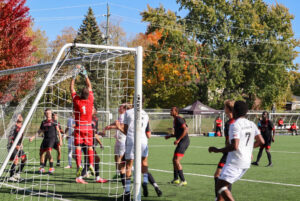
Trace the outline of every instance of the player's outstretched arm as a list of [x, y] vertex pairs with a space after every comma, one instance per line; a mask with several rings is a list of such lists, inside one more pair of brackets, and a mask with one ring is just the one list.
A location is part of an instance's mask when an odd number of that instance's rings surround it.
[[265, 142], [261, 134], [255, 136], [254, 148], [258, 147], [264, 144], [265, 144]]
[[238, 149], [239, 143], [239, 139], [232, 139], [231, 144], [229, 144], [223, 148], [219, 149], [215, 147], [209, 147], [208, 151], [211, 153], [211, 152], [220, 153], [218, 152], [227, 153], [232, 151], [236, 151]]
[[33, 136], [29, 138], [30, 143], [31, 142], [39, 135], [40, 135], [40, 134], [42, 131], [40, 128], [37, 133]]
[[71, 94], [76, 93], [74, 85], [75, 85], [75, 78], [73, 77], [70, 84], [70, 90]]
[[100, 139], [98, 134], [95, 134], [95, 138], [98, 143], [99, 143], [101, 149], [102, 147], [103, 149], [103, 145]]

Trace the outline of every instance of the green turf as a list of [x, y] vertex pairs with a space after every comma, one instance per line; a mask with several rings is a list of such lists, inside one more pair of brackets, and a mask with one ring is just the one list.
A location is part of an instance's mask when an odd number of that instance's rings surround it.
[[[201, 201], [214, 200], [214, 182], [212, 176], [215, 170], [221, 154], [209, 154], [207, 150], [208, 146], [213, 145], [219, 147], [223, 146], [225, 138], [191, 137], [191, 144], [182, 161], [183, 168], [188, 185], [184, 187], [169, 184], [173, 177], [172, 168], [172, 159], [174, 148], [173, 139], [166, 140], [160, 137], [150, 139], [149, 144], [149, 168], [163, 192], [161, 199], [157, 197], [153, 188], [149, 184], [149, 198], [142, 197], [142, 200], [170, 200], [174, 201], [191, 200], [197, 200]], [[251, 167], [242, 179], [254, 180], [253, 182], [245, 181], [238, 181], [233, 186], [233, 195], [236, 200], [245, 201], [286, 201], [299, 200], [300, 183], [299, 170], [299, 145], [300, 137], [296, 136], [277, 136], [276, 141], [272, 146], [272, 150], [273, 167], [264, 167], [267, 163], [267, 158], [264, 152], [259, 167]], [[109, 184], [99, 184], [93, 183], [92, 179], [88, 179], [89, 185], [82, 185], [74, 183], [75, 177], [75, 169], [67, 170], [61, 167], [56, 169], [55, 175], [49, 176], [49, 183], [55, 184], [55, 193], [63, 195], [63, 198], [71, 200], [115, 200], [115, 198], [108, 198], [108, 190], [102, 188], [107, 188]], [[5, 188], [1, 188], [0, 191], [1, 200], [15, 200], [16, 194], [10, 194], [12, 190]], [[27, 142], [24, 143], [24, 149], [29, 151], [29, 148], [38, 147], [41, 142], [38, 140], [30, 144]], [[37, 164], [38, 151], [30, 151], [29, 159], [36, 158]], [[105, 139], [104, 143], [108, 146], [113, 146], [115, 139]], [[32, 173], [32, 165], [25, 168], [29, 171], [28, 178], [37, 175]], [[107, 155], [104, 155], [102, 160], [106, 162], [113, 159]], [[28, 197], [23, 200], [38, 200], [38, 197]], [[66, 166], [66, 152], [62, 156], [65, 161], [61, 166]], [[46, 184], [48, 175], [42, 179], [42, 183]], [[104, 153], [109, 153], [109, 147], [105, 147]], [[258, 181], [278, 183], [282, 184], [260, 183]], [[22, 191], [16, 196], [23, 199], [22, 195]], [[253, 154], [255, 159], [258, 150], [256, 149]], [[294, 184], [299, 186], [288, 186], [283, 184]], [[49, 186], [49, 192], [53, 191], [53, 186]], [[110, 183], [111, 187], [115, 187], [116, 183]], [[103, 168], [107, 171], [109, 167], [104, 165]], [[38, 176], [35, 183], [38, 183], [40, 178]], [[108, 173], [103, 176], [108, 179]], [[40, 200], [45, 200], [45, 198], [40, 198]], [[110, 167], [112, 171], [114, 167]], [[28, 181], [27, 187], [30, 185]], [[20, 183], [20, 187], [24, 185]], [[38, 189], [35, 185], [34, 189]], [[112, 190], [112, 194], [116, 191]], [[47, 188], [44, 185], [43, 189]]]

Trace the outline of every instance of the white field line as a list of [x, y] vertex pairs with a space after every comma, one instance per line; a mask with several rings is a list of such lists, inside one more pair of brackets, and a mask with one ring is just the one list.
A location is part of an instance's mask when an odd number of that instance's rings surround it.
[[[265, 181], [255, 180], [245, 179], [241, 179], [238, 181], [245, 181], [255, 183], [271, 184], [274, 185], [288, 186], [295, 187], [300, 187], [300, 185], [294, 184], [289, 184], [277, 182]], [[213, 178], [213, 176], [209, 175], [198, 174], [194, 173], [185, 173], [187, 172], [183, 173], [186, 175], [197, 176], [202, 177]], [[173, 174], [173, 171], [162, 170], [158, 169], [154, 169], [148, 168], [152, 171], [162, 172], [167, 173]]]
[[[282, 151], [277, 151], [271, 150], [271, 152], [277, 153], [281, 153], [296, 154], [300, 154], [300, 152], [296, 152]], [[149, 147], [174, 147], [175, 150], [175, 146], [173, 145], [149, 145]], [[189, 146], [189, 148], [204, 149], [208, 149], [208, 147], [198, 146]], [[254, 150], [254, 151], [258, 151], [258, 148], [257, 148], [255, 149]]]

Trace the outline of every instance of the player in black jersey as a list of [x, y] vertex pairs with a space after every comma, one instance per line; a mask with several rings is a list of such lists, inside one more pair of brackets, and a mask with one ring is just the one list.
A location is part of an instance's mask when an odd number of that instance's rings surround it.
[[[170, 114], [174, 119], [173, 123], [174, 131], [174, 135], [169, 135], [165, 136], [165, 139], [168, 139], [172, 137], [176, 137], [176, 140], [174, 141], [174, 145], [178, 145], [177, 146], [175, 150], [173, 158], [174, 178], [172, 182], [171, 183], [182, 185], [182, 186], [187, 185], [187, 183], [184, 177], [182, 166], [180, 162], [184, 155], [184, 154], [190, 143], [190, 141], [188, 135], [188, 129], [187, 125], [185, 121], [182, 117], [179, 116], [179, 112], [177, 107], [172, 107], [171, 110]], [[179, 181], [178, 176], [180, 177], [181, 182]]]
[[[21, 180], [20, 175], [20, 171], [21, 173], [26, 163], [27, 158], [25, 153], [23, 150], [22, 142], [23, 138], [23, 133], [17, 144], [10, 158], [10, 161], [13, 161], [13, 163], [10, 169], [10, 176], [9, 181], [17, 182]], [[21, 114], [20, 113], [17, 117], [17, 121], [8, 138], [8, 143], [7, 147], [8, 151], [9, 151], [17, 136], [22, 126], [23, 118]], [[16, 167], [18, 166], [19, 162], [20, 159], [21, 161], [20, 165], [17, 171]]]
[[[93, 109], [92, 123], [91, 123], [93, 131], [93, 145], [94, 153], [95, 169], [96, 183], [105, 183], [109, 181], [100, 177], [100, 171], [99, 173], [100, 167], [100, 157], [97, 155], [96, 148], [99, 143], [101, 149], [103, 146], [98, 134], [98, 122], [97, 111], [95, 107]], [[85, 156], [85, 164], [84, 168], [82, 172], [82, 176], [84, 176], [88, 174], [88, 171], [87, 173], [89, 163], [88, 162], [88, 158], [89, 157]], [[84, 148], [85, 150], [85, 147]]]
[[29, 139], [31, 143], [36, 137], [42, 133], [44, 133], [44, 137], [40, 148], [40, 173], [44, 173], [46, 171], [44, 170], [45, 164], [45, 153], [50, 159], [50, 165], [49, 172], [51, 175], [54, 171], [53, 164], [53, 158], [51, 154], [52, 148], [53, 148], [55, 143], [55, 139], [58, 133], [61, 139], [61, 134], [57, 123], [52, 118], [52, 112], [50, 109], [46, 109], [44, 115], [45, 113], [46, 120], [43, 120], [39, 129], [35, 136], [33, 136]]
[[[59, 122], [58, 121], [58, 116], [56, 112], [53, 112], [52, 114], [52, 118], [57, 124], [60, 131], [61, 135], [59, 135], [59, 133], [56, 133], [56, 136], [54, 146], [53, 148], [57, 151], [57, 162], [56, 166], [60, 167], [61, 154], [62, 138], [62, 136], [60, 136], [65, 133], [64, 132]], [[46, 162], [45, 163], [46, 165]]]
[[[226, 100], [224, 103], [224, 110], [226, 114], [229, 119], [230, 120], [226, 121], [224, 130], [225, 140], [225, 145], [227, 146], [229, 143], [229, 128], [232, 123], [234, 123], [233, 112], [234, 104], [235, 102], [231, 100]], [[218, 196], [217, 189], [217, 182], [223, 168], [226, 162], [226, 160], [228, 153], [223, 153], [223, 155], [219, 162], [216, 170], [214, 175], [215, 185], [215, 194], [216, 198]], [[231, 192], [231, 186], [230, 184], [229, 189]]]
[[270, 154], [271, 143], [275, 141], [275, 128], [273, 123], [269, 118], [268, 119], [269, 115], [267, 111], [264, 111], [262, 114], [262, 121], [261, 119], [258, 125], [259, 125], [258, 127], [261, 132], [262, 137], [263, 136], [265, 143], [265, 144], [260, 146], [259, 152], [257, 156], [257, 160], [251, 164], [254, 165], [259, 165], [259, 161], [262, 155], [263, 150], [265, 148], [269, 163], [267, 166], [267, 167], [272, 166], [271, 153]]

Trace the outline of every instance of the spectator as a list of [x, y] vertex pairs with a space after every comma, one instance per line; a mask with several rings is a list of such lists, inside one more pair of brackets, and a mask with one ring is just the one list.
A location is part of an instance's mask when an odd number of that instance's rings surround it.
[[216, 122], [216, 127], [215, 136], [222, 136], [221, 128], [222, 126], [222, 120], [219, 115], [218, 117], [215, 122]]
[[278, 128], [282, 129], [284, 127], [284, 123], [282, 118], [281, 117], [278, 121]]
[[291, 135], [294, 135], [296, 134], [297, 136], [297, 127], [296, 123], [293, 123], [290, 128], [291, 129], [287, 129], [293, 134]]

